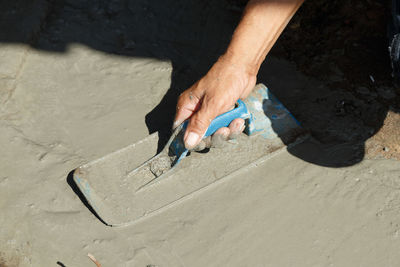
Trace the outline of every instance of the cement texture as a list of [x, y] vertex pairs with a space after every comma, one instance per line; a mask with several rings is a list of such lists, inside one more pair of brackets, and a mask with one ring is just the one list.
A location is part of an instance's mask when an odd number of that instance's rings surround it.
[[[168, 136], [177, 96], [205, 72], [226, 46], [243, 7], [240, 1], [93, 1], [37, 1], [27, 5], [21, 1], [1, 1], [1, 20], [0, 59], [0, 227], [0, 266], [96, 266], [86, 255], [91, 253], [104, 266], [391, 266], [397, 266], [400, 261], [400, 163], [391, 159], [364, 159], [364, 141], [375, 133], [375, 129], [359, 120], [349, 105], [334, 106], [341, 99], [353, 99], [357, 108], [376, 114], [375, 110], [342, 88], [333, 91], [318, 79], [305, 76], [289, 61], [271, 56], [267, 58], [259, 77], [314, 136], [300, 145], [276, 150], [233, 172], [220, 165], [219, 170], [230, 174], [203, 190], [161, 212], [128, 227], [120, 228], [106, 226], [84, 205], [67, 181], [71, 170], [158, 132], [160, 148]], [[186, 164], [176, 173], [184, 181]], [[217, 153], [222, 160], [230, 160], [231, 154]], [[214, 162], [211, 153], [208, 162]]]

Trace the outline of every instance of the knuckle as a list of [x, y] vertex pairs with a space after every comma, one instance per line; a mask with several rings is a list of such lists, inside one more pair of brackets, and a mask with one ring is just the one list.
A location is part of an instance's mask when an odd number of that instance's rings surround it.
[[183, 104], [187, 98], [186, 96], [187, 94], [186, 90], [184, 93], [183, 91], [183, 93], [179, 95], [178, 100], [178, 104]]
[[230, 103], [229, 99], [230, 97], [223, 96], [217, 97], [219, 96], [214, 96], [207, 99], [209, 105], [220, 111], [226, 111], [234, 104]]

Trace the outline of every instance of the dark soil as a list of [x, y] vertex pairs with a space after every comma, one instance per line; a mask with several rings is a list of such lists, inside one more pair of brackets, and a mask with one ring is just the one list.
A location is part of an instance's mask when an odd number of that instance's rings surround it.
[[[389, 42], [388, 26], [390, 22], [390, 1], [373, 1], [339, 0], [335, 1], [321, 0], [319, 1], [306, 1], [292, 20], [280, 38], [276, 46], [284, 49], [273, 49], [272, 54], [288, 59], [296, 64], [297, 68], [307, 75], [323, 81], [331, 90], [345, 96], [338, 100], [331, 109], [335, 115], [326, 114], [325, 119], [334, 121], [352, 118], [353, 122], [348, 127], [355, 126], [354, 131], [361, 132], [351, 137], [338, 140], [334, 133], [322, 130], [321, 125], [302, 116], [303, 111], [296, 112], [296, 108], [293, 104], [293, 110], [306, 127], [310, 128], [316, 137], [323, 141], [330, 141], [362, 143], [371, 137], [366, 153], [366, 157], [373, 157], [400, 158], [399, 151], [392, 149], [390, 153], [381, 147], [396, 147], [395, 139], [387, 137], [400, 134], [400, 125], [393, 126], [391, 123], [400, 115], [393, 110], [400, 110], [400, 92], [399, 87], [395, 86], [388, 51]], [[385, 120], [386, 114], [392, 109], [390, 120]], [[310, 101], [319, 100], [317, 96]], [[370, 148], [372, 143], [376, 148]]]

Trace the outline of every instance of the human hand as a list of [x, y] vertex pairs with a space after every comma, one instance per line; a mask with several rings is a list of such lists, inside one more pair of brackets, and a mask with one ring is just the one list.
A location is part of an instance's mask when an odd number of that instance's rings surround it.
[[[232, 109], [239, 98], [244, 99], [251, 91], [255, 85], [256, 81], [256, 74], [244, 64], [232, 61], [228, 56], [224, 55], [214, 64], [207, 74], [192, 86], [181, 94], [178, 100], [174, 125], [174, 129], [185, 120], [190, 118], [184, 137], [185, 145], [187, 149], [193, 149], [199, 144], [212, 120], [217, 116]], [[213, 138], [226, 140], [231, 136], [240, 134], [244, 129], [244, 120], [239, 118], [232, 121], [229, 127], [223, 127], [216, 131]]]

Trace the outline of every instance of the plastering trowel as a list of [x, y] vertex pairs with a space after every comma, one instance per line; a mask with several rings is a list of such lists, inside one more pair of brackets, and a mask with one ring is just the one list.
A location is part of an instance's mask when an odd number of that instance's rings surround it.
[[73, 177], [74, 181], [91, 207], [100, 219], [108, 225], [113, 226], [121, 226], [128, 225], [143, 217], [160, 211], [172, 205], [189, 198], [191, 194], [217, 181], [238, 169], [246, 166], [261, 157], [279, 148], [292, 141], [302, 132], [299, 124], [290, 113], [269, 91], [269, 89], [260, 83], [244, 101], [238, 100], [238, 105], [234, 109], [215, 118], [210, 125], [204, 137], [211, 135], [220, 128], [228, 126], [230, 122], [236, 118], [242, 118], [246, 120], [245, 134], [240, 135], [234, 142], [227, 142], [223, 147], [213, 148], [207, 153], [193, 153], [187, 157], [188, 153], [183, 143], [183, 136], [187, 123], [185, 122], [175, 130], [164, 149], [156, 155], [158, 139], [157, 134], [153, 134], [138, 142], [80, 167], [74, 171]]

